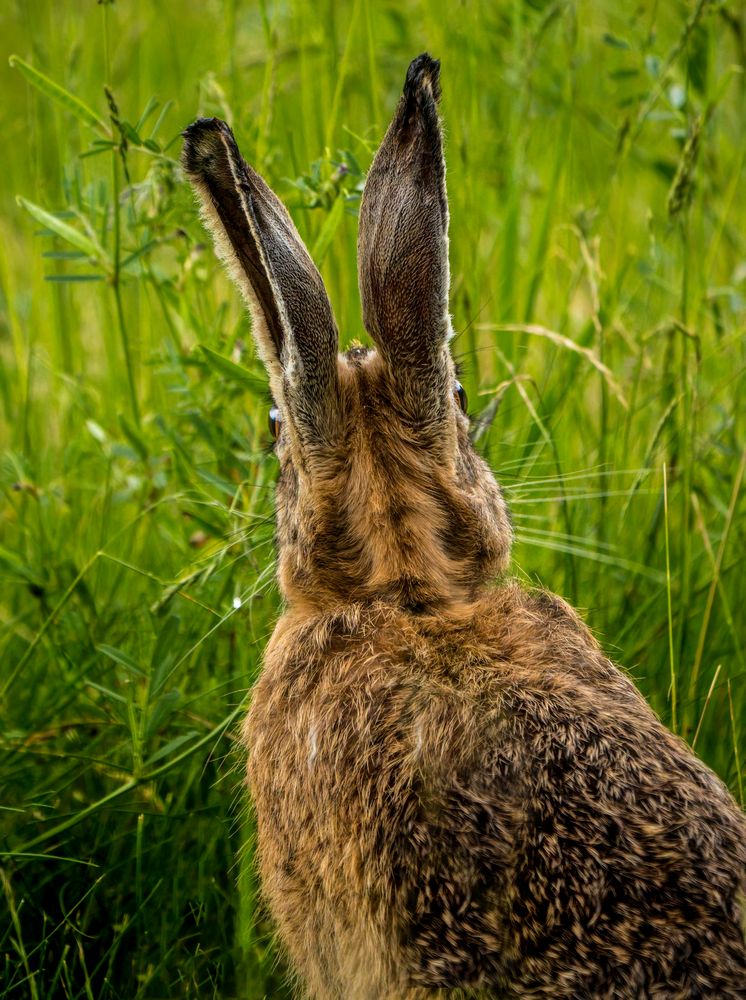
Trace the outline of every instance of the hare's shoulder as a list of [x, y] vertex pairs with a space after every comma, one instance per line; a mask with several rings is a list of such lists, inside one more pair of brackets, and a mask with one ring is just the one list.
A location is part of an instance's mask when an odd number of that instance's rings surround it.
[[264, 667], [254, 688], [246, 735], [284, 725], [290, 741], [310, 731], [314, 745], [323, 737], [328, 745], [346, 744], [352, 753], [362, 743], [411, 762], [439, 755], [448, 746], [449, 765], [482, 769], [477, 759], [489, 747], [501, 747], [503, 756], [515, 757], [520, 770], [527, 741], [565, 743], [574, 748], [608, 738], [623, 744], [645, 729], [657, 737], [663, 728], [625, 675], [605, 658], [594, 639], [575, 612], [558, 598], [509, 583], [487, 591], [477, 603], [457, 614], [415, 615], [389, 604], [348, 605], [308, 617], [292, 610], [281, 618], [266, 652]]
[[543, 591], [528, 591], [512, 581], [487, 590], [471, 605], [419, 615], [385, 602], [342, 605], [322, 613], [307, 614], [291, 609], [279, 621], [268, 648], [255, 695], [270, 687], [283, 690], [291, 700], [305, 700], [319, 689], [336, 690], [341, 683], [346, 688], [413, 688], [426, 697], [448, 690], [455, 696], [494, 703], [507, 688], [514, 697], [536, 693], [544, 697], [571, 695], [578, 707], [586, 701], [623, 700], [632, 712], [649, 715], [649, 710], [625, 674], [604, 656], [592, 634], [577, 613], [559, 597]]
[[254, 689], [246, 739], [283, 728], [288, 746], [298, 740], [319, 750], [324, 746], [346, 754], [380, 757], [392, 766], [440, 777], [466, 771], [493, 786], [510, 774], [531, 786], [547, 782], [558, 797], [638, 801], [641, 791], [690, 808], [701, 796], [731, 812], [732, 801], [719, 781], [655, 715], [623, 671], [607, 659], [577, 613], [558, 597], [508, 583], [487, 592], [469, 613], [457, 616], [413, 615], [387, 604], [351, 605], [306, 619], [293, 612], [281, 619], [266, 654], [265, 666]]

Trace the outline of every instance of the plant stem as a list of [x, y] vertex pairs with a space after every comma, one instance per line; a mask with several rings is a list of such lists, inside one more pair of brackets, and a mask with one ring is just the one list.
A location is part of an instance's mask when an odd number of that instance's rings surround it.
[[671, 717], [671, 728], [675, 734], [677, 731], [677, 684], [674, 655], [671, 585], [668, 518], [669, 510], [668, 506], [667, 473], [665, 462], [663, 468], [664, 504], [664, 529], [665, 541], [666, 575], [668, 620], [670, 675]]
[[136, 426], [140, 427], [140, 415], [130, 347], [125, 320], [121, 292], [121, 218], [119, 169], [118, 158], [120, 154], [119, 149], [115, 148], [112, 152], [112, 172], [114, 199], [114, 243], [112, 284], [116, 305], [117, 321], [124, 354], [133, 416]]

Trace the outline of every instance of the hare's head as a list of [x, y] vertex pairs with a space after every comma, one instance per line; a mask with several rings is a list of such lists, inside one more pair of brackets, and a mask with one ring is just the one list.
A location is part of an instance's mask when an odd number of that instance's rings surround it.
[[218, 119], [199, 120], [186, 130], [183, 164], [199, 196], [219, 253], [248, 301], [257, 345], [267, 369], [275, 407], [276, 448], [281, 467], [277, 495], [280, 584], [289, 601], [318, 605], [379, 598], [424, 611], [472, 599], [480, 586], [507, 564], [511, 538], [509, 519], [497, 483], [470, 443], [464, 401], [448, 346], [452, 331], [449, 314], [448, 213], [439, 115], [439, 63], [423, 54], [410, 65], [401, 101], [367, 177], [360, 213], [358, 264], [364, 323], [376, 348], [355, 347], [338, 355], [338, 332], [323, 282], [284, 207], [258, 174], [241, 157], [229, 127]]

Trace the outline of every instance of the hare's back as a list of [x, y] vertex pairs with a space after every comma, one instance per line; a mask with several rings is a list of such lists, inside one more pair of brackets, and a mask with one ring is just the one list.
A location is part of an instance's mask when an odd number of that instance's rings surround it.
[[[722, 996], [738, 996], [734, 984], [746, 982], [746, 961], [741, 920], [746, 834], [743, 817], [718, 779], [663, 727], [622, 673], [602, 656], [590, 634], [563, 602], [510, 587], [494, 592], [473, 617], [450, 623], [405, 615], [388, 608], [351, 609], [311, 624], [287, 621], [270, 646], [245, 730], [250, 753], [249, 776], [257, 807], [263, 881], [287, 941], [308, 940], [308, 920], [337, 961], [385, 939], [413, 985], [435, 988], [476, 985], [533, 991], [534, 996], [631, 996], [680, 982]], [[619, 992], [603, 992], [614, 981]]]

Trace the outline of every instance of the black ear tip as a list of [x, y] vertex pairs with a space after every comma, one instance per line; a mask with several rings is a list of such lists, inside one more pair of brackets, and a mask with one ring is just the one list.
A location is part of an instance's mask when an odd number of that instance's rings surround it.
[[224, 149], [224, 137], [233, 145], [235, 141], [231, 129], [224, 121], [218, 118], [200, 118], [188, 126], [182, 133], [184, 144], [182, 154], [182, 164], [187, 173], [193, 174], [202, 172], [212, 160], [217, 150]]
[[437, 104], [441, 96], [440, 81], [440, 61], [431, 57], [428, 53], [422, 53], [411, 62], [408, 69], [404, 88], [404, 92], [407, 97], [431, 94], [433, 99]]
[[230, 133], [230, 128], [223, 120], [214, 117], [212, 118], [200, 118], [196, 120], [184, 129], [182, 135], [185, 140], [194, 142], [198, 141], [203, 137], [212, 133], [225, 132]]

